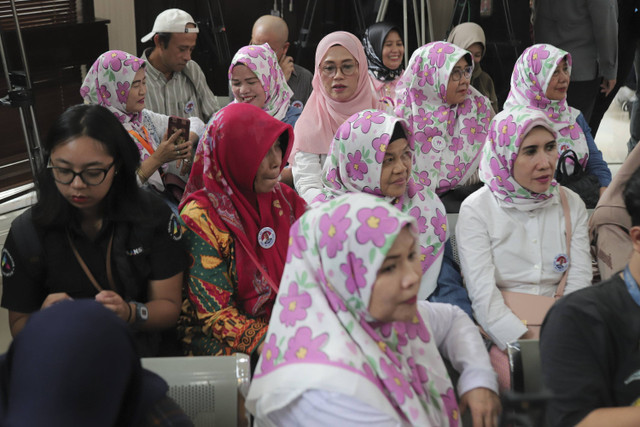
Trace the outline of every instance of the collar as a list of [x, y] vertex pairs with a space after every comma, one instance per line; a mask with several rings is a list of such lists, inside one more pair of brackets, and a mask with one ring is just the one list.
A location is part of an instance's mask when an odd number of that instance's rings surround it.
[[624, 280], [628, 291], [630, 295], [636, 304], [640, 307], [640, 288], [631, 273], [628, 264], [624, 270]]
[[[154, 48], [150, 47], [143, 51], [142, 59], [146, 62], [146, 66], [145, 66], [147, 78], [151, 77], [151, 78], [155, 80], [159, 80], [166, 83], [168, 81], [162, 72], [153, 66], [149, 59], [149, 57], [153, 49]], [[172, 79], [175, 75], [175, 72], [172, 73]]]
[[297, 78], [297, 72], [296, 70], [298, 66], [297, 64], [294, 64], [294, 69], [293, 67], [292, 75], [296, 76]]

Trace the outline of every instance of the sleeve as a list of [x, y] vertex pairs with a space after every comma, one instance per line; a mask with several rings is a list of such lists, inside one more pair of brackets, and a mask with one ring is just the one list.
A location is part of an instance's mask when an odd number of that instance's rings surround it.
[[[19, 249], [19, 244], [14, 237], [15, 232], [12, 226], [9, 232], [1, 253], [2, 285], [2, 307], [12, 311], [24, 313], [30, 313], [39, 310], [47, 294], [42, 282], [45, 268], [42, 262], [42, 256], [38, 257], [38, 263], [30, 262], [24, 251]], [[20, 244], [22, 246], [30, 246], [24, 239]]]
[[172, 277], [181, 272], [185, 271], [187, 264], [187, 258], [185, 249], [182, 241], [183, 235], [183, 227], [178, 218], [164, 202], [156, 199], [154, 209], [155, 215], [158, 219], [156, 222], [149, 255], [151, 270], [149, 280], [162, 280]]
[[220, 109], [220, 106], [216, 98], [206, 82], [206, 79], [199, 65], [193, 61], [191, 61], [194, 65], [192, 75], [193, 81], [201, 106], [202, 121], [207, 123], [214, 113]]
[[353, 426], [357, 425], [379, 427], [399, 427], [404, 426], [400, 421], [351, 396], [335, 392], [314, 389], [307, 391], [295, 400], [282, 408], [271, 412], [267, 415], [267, 419], [261, 415], [259, 405], [256, 421], [256, 426], [300, 426], [313, 427], [336, 426]]
[[292, 167], [292, 171], [294, 179], [294, 186], [301, 197], [309, 204], [316, 196], [320, 194], [323, 186], [321, 178], [322, 170], [322, 155], [304, 152], [297, 152], [295, 155], [295, 161]]
[[198, 135], [198, 137], [201, 137], [204, 132], [206, 128], [206, 125], [200, 118], [196, 117], [191, 117], [189, 118], [190, 124], [190, 132], [192, 132]]
[[[561, 426], [576, 425], [592, 410], [605, 406], [606, 398], [603, 394], [610, 386], [607, 380], [609, 373], [604, 371], [608, 365], [601, 355], [603, 351], [611, 351], [613, 344], [607, 338], [608, 327], [600, 316], [595, 315], [596, 311], [591, 309], [592, 304], [583, 305], [567, 304], [568, 300], [561, 300], [553, 306], [547, 315], [541, 331], [540, 346], [542, 377], [545, 384], [555, 395], [547, 404], [547, 418], [553, 426]], [[594, 311], [594, 315], [586, 314]]]
[[460, 308], [449, 304], [419, 302], [418, 306], [422, 315], [426, 314], [436, 343], [442, 356], [448, 359], [456, 370], [461, 374], [457, 386], [458, 395], [461, 396], [469, 390], [480, 387], [488, 388], [498, 393], [497, 375], [493, 369], [485, 346], [476, 326]]
[[617, 2], [614, 0], [588, 0], [587, 5], [591, 19], [591, 28], [597, 48], [598, 68], [600, 76], [610, 80], [616, 79], [617, 75], [618, 59], [618, 17]]
[[601, 187], [608, 187], [610, 184], [612, 179], [612, 175], [607, 163], [604, 159], [602, 153], [598, 148], [592, 135], [591, 130], [582, 113], [575, 120], [585, 134], [589, 151], [589, 157], [586, 169], [587, 173], [594, 175], [598, 178]]
[[588, 233], [588, 215], [584, 203], [577, 194], [568, 189], [564, 188], [567, 196], [571, 213], [572, 229], [570, 264], [565, 292], [565, 295], [580, 289], [591, 285], [593, 273], [590, 250], [590, 245]]
[[162, 137], [163, 137], [168, 128], [168, 124], [169, 116], [149, 110], [150, 109], [144, 109], [145, 118], [152, 124], [148, 129], [150, 133], [150, 136], [153, 140], [154, 145], [154, 149], [158, 147], [162, 141]]
[[478, 209], [463, 201], [456, 226], [456, 237], [462, 272], [465, 279], [474, 314], [477, 321], [500, 349], [504, 351], [507, 343], [515, 340], [527, 332], [527, 328], [513, 312], [507, 307], [495, 281], [495, 272], [493, 254], [487, 225], [479, 215]]
[[[259, 319], [250, 318], [236, 306], [237, 290], [235, 279], [231, 273], [236, 268], [232, 258], [223, 256], [224, 249], [228, 249], [228, 253], [233, 253], [230, 247], [232, 243], [230, 235], [217, 228], [198, 207], [186, 207], [182, 213], [183, 219], [187, 219], [197, 231], [185, 227], [184, 235], [185, 243], [191, 256], [191, 265], [186, 287], [188, 299], [195, 310], [197, 321], [206, 335], [238, 352], [250, 354], [257, 348], [264, 338], [268, 324]], [[207, 236], [206, 241], [201, 235]]]

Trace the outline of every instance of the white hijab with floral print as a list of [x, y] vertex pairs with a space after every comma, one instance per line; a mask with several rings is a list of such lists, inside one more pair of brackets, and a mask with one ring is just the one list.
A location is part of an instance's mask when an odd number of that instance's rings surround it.
[[234, 56], [228, 71], [228, 79], [232, 80], [232, 71], [235, 66], [239, 64], [243, 64], [249, 68], [258, 78], [265, 92], [265, 105], [261, 108], [270, 115], [278, 120], [282, 120], [285, 116], [289, 107], [293, 92], [287, 83], [285, 76], [278, 62], [277, 56], [268, 43], [261, 45], [251, 45], [242, 47]]
[[305, 213], [291, 228], [287, 261], [265, 342], [247, 400], [247, 407], [255, 413], [258, 400], [265, 414], [284, 407], [308, 390], [325, 390], [349, 395], [403, 422], [415, 425], [458, 426], [458, 409], [452, 385], [426, 320], [417, 315], [411, 322], [374, 322], [367, 310], [378, 271], [395, 239], [404, 226], [410, 226], [415, 233], [415, 219], [376, 197], [360, 193], [341, 196]]
[[490, 101], [470, 85], [464, 103], [450, 106], [446, 101], [446, 93], [450, 75], [456, 63], [466, 55], [469, 65], [473, 66], [470, 53], [450, 43], [442, 42], [432, 42], [419, 48], [414, 52], [404, 73], [396, 87], [396, 115], [405, 118], [411, 125], [410, 141], [414, 149], [414, 164], [417, 172], [426, 172], [436, 192], [440, 194], [466, 182], [476, 171], [480, 154], [485, 141], [488, 127], [492, 114]]
[[568, 52], [548, 44], [537, 44], [527, 48], [517, 60], [512, 74], [510, 91], [503, 108], [511, 108], [519, 106], [525, 106], [541, 110], [546, 114], [551, 125], [557, 134], [558, 151], [560, 155], [568, 149], [575, 151], [581, 165], [586, 168], [589, 155], [589, 151], [585, 135], [583, 131], [576, 121], [581, 111], [569, 106], [565, 97], [561, 100], [552, 100], [546, 97], [546, 91], [554, 73], [562, 60], [566, 58], [569, 74], [571, 70], [572, 60]]
[[448, 237], [446, 211], [438, 196], [429, 188], [428, 174], [424, 171], [418, 174], [410, 170], [405, 194], [396, 198], [383, 196], [380, 186], [380, 181], [385, 153], [396, 125], [400, 125], [404, 131], [408, 134], [408, 123], [404, 120], [378, 110], [370, 109], [354, 114], [339, 128], [333, 140], [323, 171], [323, 192], [315, 200], [319, 202], [329, 200], [347, 193], [367, 193], [382, 198], [416, 219], [419, 233], [419, 242], [423, 276], [418, 298], [423, 300], [430, 296], [436, 288], [444, 249], [444, 243]]
[[547, 129], [556, 137], [558, 137], [550, 121], [543, 111], [527, 107], [517, 107], [512, 109], [507, 108], [495, 116], [491, 122], [487, 141], [484, 147], [479, 169], [480, 178], [489, 188], [494, 196], [507, 205], [526, 211], [540, 208], [551, 202], [554, 195], [558, 194], [559, 184], [554, 179], [546, 193], [534, 193], [521, 186], [514, 178], [514, 165], [522, 142], [527, 135], [534, 127], [541, 126]]

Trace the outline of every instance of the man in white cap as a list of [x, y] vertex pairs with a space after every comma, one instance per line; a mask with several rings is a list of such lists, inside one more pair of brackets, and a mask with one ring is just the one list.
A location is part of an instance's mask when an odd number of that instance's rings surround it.
[[145, 101], [146, 106], [149, 110], [167, 115], [174, 115], [182, 117], [199, 117], [206, 123], [215, 111], [220, 108], [218, 102], [207, 84], [205, 76], [198, 64], [191, 59], [191, 54], [195, 46], [199, 29], [191, 15], [179, 9], [168, 9], [159, 14], [154, 23], [152, 31], [140, 40], [144, 43], [153, 39], [154, 47], [146, 48], [141, 58], [147, 61], [146, 72], [147, 95]]

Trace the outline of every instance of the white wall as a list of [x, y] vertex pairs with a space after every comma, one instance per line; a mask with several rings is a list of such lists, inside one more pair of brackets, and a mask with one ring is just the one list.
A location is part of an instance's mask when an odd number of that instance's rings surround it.
[[109, 38], [109, 50], [118, 49], [136, 55], [136, 34], [134, 10], [134, 1], [130, 0], [94, 0], [95, 18], [105, 18], [111, 21], [108, 26]]

